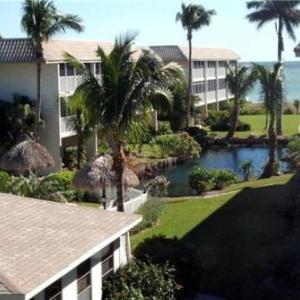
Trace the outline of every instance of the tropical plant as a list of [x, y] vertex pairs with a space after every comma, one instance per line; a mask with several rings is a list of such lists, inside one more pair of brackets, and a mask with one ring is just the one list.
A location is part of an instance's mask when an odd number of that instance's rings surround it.
[[237, 64], [234, 68], [229, 68], [229, 72], [226, 76], [225, 81], [229, 90], [233, 96], [234, 103], [232, 109], [230, 119], [230, 127], [227, 135], [227, 139], [231, 139], [234, 135], [238, 124], [238, 120], [241, 106], [247, 94], [253, 87], [256, 80], [256, 76], [255, 72], [251, 71], [248, 67]]
[[4, 171], [0, 171], [0, 192], [5, 193], [7, 193], [11, 182], [11, 176], [7, 173]]
[[82, 77], [82, 83], [74, 93], [83, 93], [88, 113], [88, 117], [91, 122], [101, 133], [108, 143], [112, 150], [113, 162], [113, 166], [116, 176], [117, 200], [117, 210], [124, 211], [123, 173], [126, 162], [124, 151], [124, 137], [126, 133], [139, 125], [144, 116], [153, 106], [154, 110], [173, 99], [168, 87], [183, 78], [183, 70], [175, 63], [170, 63], [164, 66], [161, 60], [155, 54], [149, 50], [144, 50], [134, 62], [132, 58], [135, 52], [132, 47], [136, 34], [129, 34], [116, 40], [113, 48], [110, 54], [106, 54], [103, 48], [98, 47], [97, 54], [102, 63], [101, 76], [101, 81], [88, 71], [85, 65], [69, 54], [65, 54], [69, 63], [74, 66]]
[[300, 102], [300, 100], [299, 99], [295, 99], [294, 101], [294, 105], [296, 109], [296, 113], [299, 114]]
[[[294, 28], [299, 26], [300, 22], [300, 11], [298, 8], [300, 1], [296, 0], [269, 0], [257, 1], [247, 1], [247, 8], [254, 11], [246, 15], [250, 22], [258, 23], [257, 28], [260, 29], [264, 25], [272, 21], [275, 21], [275, 28], [278, 40], [277, 45], [277, 52], [279, 75], [279, 84], [283, 85], [282, 84], [282, 77], [283, 61], [282, 54], [284, 50], [284, 45], [283, 32], [284, 28], [287, 32], [289, 37], [295, 42], [296, 38], [294, 31]], [[277, 106], [276, 117], [276, 133], [279, 135], [283, 135], [282, 128], [283, 95], [282, 94], [280, 100]]]
[[192, 97], [192, 36], [193, 32], [202, 28], [202, 27], [210, 25], [211, 17], [216, 14], [215, 10], [207, 10], [201, 5], [196, 5], [192, 4], [186, 5], [182, 2], [181, 8], [181, 12], [178, 12], [176, 16], [176, 21], [181, 21], [182, 26], [187, 32], [187, 38], [189, 45], [189, 57], [188, 80], [188, 98], [186, 110], [186, 126], [188, 127], [190, 124], [190, 116]]
[[175, 300], [175, 296], [176, 286], [174, 278], [175, 269], [167, 263], [162, 265], [154, 264], [152, 262], [148, 261], [135, 260], [119, 270], [117, 273], [103, 282], [103, 300], [110, 300], [112, 299], [117, 300], [132, 299], [141, 300], [153, 300], [162, 299]]
[[21, 27], [32, 41], [34, 48], [37, 74], [37, 90], [35, 120], [35, 139], [39, 141], [39, 125], [40, 121], [42, 100], [41, 95], [41, 69], [43, 58], [43, 47], [42, 43], [46, 42], [57, 34], [66, 32], [67, 29], [71, 29], [79, 32], [83, 31], [83, 27], [81, 23], [81, 20], [78, 16], [69, 14], [63, 14], [57, 11], [53, 1], [45, 0], [24, 0], [23, 5], [23, 14], [21, 22]]
[[88, 139], [92, 136], [94, 132], [93, 127], [90, 123], [88, 116], [88, 112], [86, 108], [83, 92], [79, 92], [71, 96], [68, 102], [68, 106], [71, 116], [68, 124], [76, 134], [77, 138], [77, 163], [76, 167], [80, 170], [84, 156], [84, 150], [85, 150], [84, 146]]
[[262, 176], [263, 178], [270, 177], [274, 175], [278, 175], [276, 168], [277, 163], [276, 162], [277, 138], [275, 127], [276, 115], [277, 108], [280, 104], [282, 97], [283, 93], [283, 89], [282, 84], [280, 77], [280, 64], [275, 64], [273, 72], [260, 65], [256, 65], [255, 67], [257, 71], [259, 80], [261, 85], [261, 92], [265, 107], [269, 115], [268, 135], [269, 139], [269, 158], [268, 162], [265, 167]]
[[253, 165], [253, 161], [251, 160], [246, 160], [244, 161], [240, 164], [240, 168], [239, 166], [241, 172], [243, 173], [243, 177], [245, 181], [248, 181], [250, 178], [252, 170]]

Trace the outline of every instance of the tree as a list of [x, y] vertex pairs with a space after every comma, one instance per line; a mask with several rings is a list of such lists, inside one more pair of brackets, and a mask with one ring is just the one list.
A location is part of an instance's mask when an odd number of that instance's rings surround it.
[[[255, 11], [247, 15], [250, 22], [258, 23], [257, 28], [260, 29], [264, 25], [272, 21], [275, 21], [275, 27], [278, 40], [277, 51], [277, 56], [278, 58], [280, 81], [282, 85], [283, 69], [283, 61], [282, 54], [284, 50], [283, 29], [285, 29], [291, 39], [295, 41], [296, 39], [294, 31], [295, 27], [299, 26], [300, 22], [300, 10], [297, 8], [300, 3], [300, 1], [290, 0], [289, 1], [283, 0], [265, 0], [261, 1], [253, 1], [247, 2], [247, 8]], [[283, 134], [282, 127], [283, 96], [282, 95], [280, 102], [277, 108], [276, 117], [277, 120], [276, 125], [276, 132], [279, 136]]]
[[83, 25], [81, 24], [81, 20], [78, 16], [69, 14], [62, 14], [57, 11], [53, 1], [45, 0], [24, 0], [23, 7], [23, 14], [21, 22], [21, 27], [32, 41], [35, 53], [35, 57], [37, 74], [37, 88], [35, 120], [35, 139], [39, 141], [39, 127], [42, 103], [41, 90], [41, 68], [43, 60], [43, 48], [42, 43], [47, 41], [60, 33], [65, 33], [68, 28], [79, 32], [83, 32]]
[[124, 211], [124, 207], [123, 174], [126, 162], [126, 158], [124, 152], [124, 140], [125, 134], [139, 124], [139, 120], [153, 107], [157, 109], [159, 103], [164, 103], [172, 100], [172, 95], [167, 86], [183, 79], [183, 70], [175, 63], [170, 63], [164, 66], [161, 60], [152, 52], [148, 50], [143, 50], [136, 61], [133, 61], [132, 56], [135, 52], [132, 47], [135, 36], [134, 34], [128, 34], [116, 40], [113, 48], [110, 54], [106, 54], [103, 48], [98, 47], [97, 54], [101, 60], [101, 79], [99, 80], [92, 74], [88, 71], [84, 65], [69, 54], [65, 54], [68, 60], [77, 70], [82, 76], [82, 84], [76, 89], [75, 93], [83, 93], [88, 112], [89, 119], [100, 132], [106, 140], [111, 148], [113, 159], [113, 168], [116, 174], [117, 204], [118, 211]]
[[77, 168], [80, 169], [81, 167], [84, 154], [84, 145], [87, 140], [91, 137], [94, 132], [92, 126], [89, 121], [88, 117], [88, 113], [84, 101], [84, 96], [82, 92], [80, 92], [75, 94], [70, 98], [68, 102], [68, 106], [71, 116], [69, 124], [73, 130], [76, 134], [77, 138]]
[[192, 37], [193, 31], [199, 30], [204, 26], [210, 25], [211, 17], [216, 14], [215, 10], [207, 10], [201, 5], [194, 5], [192, 4], [186, 5], [182, 2], [181, 8], [181, 12], [178, 12], [176, 16], [176, 21], [181, 21], [182, 26], [187, 32], [187, 38], [189, 45], [189, 56], [188, 79], [188, 98], [186, 112], [186, 126], [188, 127], [190, 124], [190, 114], [192, 98]]
[[230, 123], [230, 127], [227, 135], [227, 139], [233, 138], [236, 128], [237, 128], [240, 109], [242, 102], [245, 98], [247, 94], [252, 88], [257, 79], [254, 71], [250, 71], [248, 67], [240, 65], [237, 65], [233, 68], [229, 68], [229, 72], [226, 76], [225, 81], [229, 90], [233, 96], [234, 102], [233, 107], [231, 112]]
[[295, 101], [294, 99], [294, 105], [296, 109], [296, 113], [299, 114], [300, 102], [300, 100], [296, 99]]
[[272, 177], [270, 176], [278, 175], [276, 156], [277, 144], [277, 137], [275, 127], [276, 116], [276, 112], [282, 98], [283, 92], [282, 86], [280, 78], [280, 64], [275, 64], [273, 72], [260, 65], [255, 66], [261, 86], [261, 92], [265, 107], [269, 115], [268, 135], [269, 139], [269, 159], [263, 171], [262, 178]]

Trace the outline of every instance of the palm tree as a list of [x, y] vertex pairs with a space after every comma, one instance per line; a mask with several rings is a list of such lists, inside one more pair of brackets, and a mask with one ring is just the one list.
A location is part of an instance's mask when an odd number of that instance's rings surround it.
[[269, 138], [269, 159], [267, 163], [261, 176], [263, 178], [270, 177], [278, 174], [276, 157], [277, 143], [277, 137], [275, 128], [276, 116], [276, 112], [282, 98], [283, 92], [282, 86], [280, 78], [280, 64], [276, 64], [273, 71], [270, 71], [264, 67], [260, 65], [255, 66], [261, 86], [262, 99], [264, 100], [264, 104], [269, 116], [268, 134]]
[[71, 97], [68, 101], [68, 106], [71, 116], [69, 124], [73, 131], [76, 132], [77, 140], [77, 168], [80, 169], [82, 165], [82, 162], [84, 154], [84, 145], [87, 140], [92, 136], [94, 132], [92, 126], [89, 122], [88, 115], [85, 104], [84, 100], [84, 96], [82, 92], [78, 92]]
[[135, 53], [132, 47], [135, 35], [128, 34], [116, 40], [113, 49], [109, 55], [105, 53], [103, 48], [98, 47], [97, 54], [101, 60], [102, 64], [100, 81], [96, 78], [87, 70], [85, 66], [69, 54], [66, 54], [69, 63], [73, 65], [82, 76], [82, 83], [77, 89], [75, 93], [83, 93], [89, 118], [107, 141], [112, 151], [113, 161], [113, 168], [116, 174], [117, 202], [117, 207], [118, 211], [124, 211], [124, 195], [123, 174], [126, 163], [126, 158], [124, 152], [124, 138], [126, 133], [134, 128], [135, 126], [152, 107], [156, 108], [155, 102], [167, 102], [172, 100], [172, 94], [168, 88], [169, 84], [174, 84], [174, 82], [183, 78], [183, 71], [176, 63], [170, 63], [164, 66], [159, 58], [152, 52], [144, 49], [138, 59], [134, 62], [131, 55]]
[[216, 14], [215, 10], [207, 10], [201, 5], [194, 5], [192, 4], [186, 5], [182, 2], [181, 8], [181, 12], [178, 12], [176, 16], [176, 21], [181, 21], [182, 26], [187, 32], [187, 38], [189, 45], [189, 57], [188, 80], [188, 98], [186, 116], [186, 122], [187, 128], [190, 124], [190, 115], [192, 96], [192, 37], [193, 31], [198, 30], [204, 26], [210, 25], [211, 17]]
[[[282, 54], [284, 50], [283, 29], [285, 29], [291, 39], [295, 41], [296, 39], [294, 31], [295, 27], [299, 26], [300, 22], [300, 10], [297, 8], [300, 3], [300, 1], [292, 0], [287, 1], [285, 0], [265, 0], [261, 1], [253, 1], [247, 2], [247, 8], [255, 10], [246, 16], [250, 22], [258, 23], [258, 30], [264, 25], [272, 21], [275, 21], [275, 27], [278, 40], [277, 51], [278, 62], [280, 71], [280, 79], [282, 83], [282, 77], [283, 61]], [[283, 135], [282, 126], [283, 95], [277, 109], [276, 118], [277, 119], [276, 126], [276, 133], [279, 135]]]
[[235, 131], [237, 127], [240, 109], [242, 102], [245, 98], [248, 92], [252, 89], [254, 84], [256, 80], [256, 74], [254, 71], [250, 71], [248, 67], [240, 65], [237, 65], [233, 68], [229, 68], [229, 72], [226, 76], [225, 81], [229, 90], [233, 96], [234, 102], [233, 107], [231, 113], [230, 121], [231, 125], [227, 135], [227, 139], [233, 138]]
[[36, 102], [35, 125], [35, 139], [39, 141], [39, 127], [42, 101], [41, 94], [41, 67], [43, 59], [43, 50], [42, 43], [47, 41], [60, 33], [65, 33], [68, 28], [79, 32], [83, 31], [83, 25], [81, 24], [81, 20], [78, 16], [69, 14], [62, 14], [57, 11], [53, 1], [45, 0], [24, 0], [23, 7], [23, 14], [21, 22], [21, 27], [32, 41], [34, 47], [37, 73], [37, 97]]

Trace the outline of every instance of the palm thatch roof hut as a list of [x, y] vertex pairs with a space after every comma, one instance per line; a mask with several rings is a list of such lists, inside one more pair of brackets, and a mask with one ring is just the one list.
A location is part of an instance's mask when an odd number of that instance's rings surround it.
[[49, 169], [55, 166], [54, 161], [52, 157], [44, 146], [31, 140], [27, 140], [21, 142], [14, 146], [7, 152], [2, 156], [0, 163], [0, 167], [5, 170], [9, 171], [13, 171], [21, 173], [28, 171], [32, 171]]

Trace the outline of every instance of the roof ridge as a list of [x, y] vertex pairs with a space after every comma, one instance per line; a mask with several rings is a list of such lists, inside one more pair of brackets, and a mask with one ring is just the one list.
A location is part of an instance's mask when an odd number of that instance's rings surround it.
[[6, 276], [1, 273], [0, 274], [0, 283], [10, 294], [17, 293], [21, 293], [16, 287], [15, 285], [11, 283], [11, 282]]

